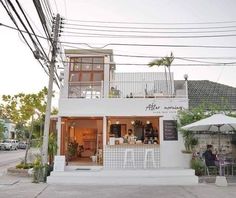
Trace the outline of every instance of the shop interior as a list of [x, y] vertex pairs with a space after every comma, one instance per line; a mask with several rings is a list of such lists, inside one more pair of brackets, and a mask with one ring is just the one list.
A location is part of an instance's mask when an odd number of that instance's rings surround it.
[[[134, 144], [159, 144], [159, 118], [157, 117], [109, 117], [108, 120], [108, 129], [107, 140], [109, 141], [106, 143], [110, 145], [127, 143]], [[134, 140], [130, 142], [124, 142], [125, 137], [128, 135], [128, 130], [131, 130], [134, 137]]]
[[[66, 160], [68, 165], [95, 166], [103, 164], [102, 150], [103, 146], [103, 118], [98, 117], [84, 118], [62, 118], [61, 127], [61, 154], [66, 156]], [[123, 140], [129, 129], [131, 129], [135, 138], [132, 142], [126, 142], [127, 143], [136, 144], [159, 144], [159, 117], [107, 117], [107, 140], [106, 144], [112, 145], [116, 144], [121, 144], [125, 143], [124, 141]], [[113, 139], [113, 142], [110, 140]]]
[[93, 165], [102, 164], [102, 152], [103, 142], [102, 131], [103, 123], [102, 118], [63, 118], [62, 121], [62, 130], [61, 136], [63, 137], [61, 143], [61, 153], [66, 156], [66, 160], [69, 165]]

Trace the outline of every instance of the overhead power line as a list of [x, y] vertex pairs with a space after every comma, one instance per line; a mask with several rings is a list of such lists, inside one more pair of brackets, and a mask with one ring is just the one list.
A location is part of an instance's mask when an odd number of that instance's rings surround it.
[[[26, 21], [32, 32], [32, 34], [33, 34], [37, 41], [43, 53], [42, 55], [44, 55], [44, 57], [48, 62], [49, 60], [45, 51], [43, 47], [36, 34], [35, 33], [35, 32], [30, 23], [21, 6], [19, 2], [17, 1], [19, 0], [16, 0], [16, 2], [24, 17]], [[27, 32], [28, 33], [29, 33], [30, 36], [31, 34], [31, 33]]]
[[208, 29], [221, 29], [236, 28], [236, 25], [220, 26], [196, 27], [148, 27], [126, 26], [118, 26], [100, 25], [95, 25], [79, 24], [69, 23], [65, 23], [65, 28], [73, 26], [80, 27], [85, 27], [102, 28], [119, 29], [141, 29], [158, 30], [179, 30], [177, 29], [184, 30], [191, 30]]
[[190, 24], [194, 25], [205, 24], [217, 24], [232, 23], [236, 23], [236, 21], [216, 21], [200, 22], [168, 22], [170, 23], [166, 22], [135, 22], [119, 21], [107, 21], [91, 20], [86, 20], [70, 19], [65, 19], [68, 21], [72, 21], [86, 23], [102, 23], [113, 24], [138, 24], [147, 25], [145, 24], [152, 25], [185, 25]]
[[[126, 46], [143, 47], [164, 47], [181, 48], [204, 48], [227, 49], [235, 49], [236, 47], [236, 46], [227, 46], [209, 45], [183, 45], [165, 44], [153, 44], [135, 43], [116, 43], [100, 44], [98, 44], [102, 46], [96, 47], [95, 47], [90, 44], [86, 43], [75, 42], [59, 41], [63, 44], [69, 44], [80, 45], [84, 45], [90, 48], [94, 49], [98, 49], [98, 48], [102, 49], [107, 47], [110, 46]], [[98, 45], [97, 43], [96, 45]]]
[[[19, 32], [27, 33], [25, 30], [19, 29], [16, 28], [2, 23], [0, 23], [0, 27], [1, 26], [11, 29], [15, 30]], [[47, 38], [40, 35], [35, 34], [37, 35], [36, 36], [43, 39], [48, 40]], [[29, 33], [32, 35], [33, 35], [33, 33]]]
[[[61, 35], [63, 36], [70, 37], [84, 37], [84, 36], [88, 37], [87, 35], [94, 37], [98, 37], [119, 38], [151, 38], [149, 39], [157, 38], [163, 38], [168, 39], [172, 38], [179, 39], [198, 38], [208, 38], [225, 37], [235, 37], [236, 35], [236, 34], [228, 34], [210, 35], [201, 35], [193, 36], [195, 35], [189, 36], [169, 36], [171, 35], [165, 36], [155, 36], [149, 35], [144, 36], [140, 35], [124, 35], [118, 34], [120, 35], [114, 34], [105, 34], [87, 33], [79, 33], [75, 35], [65, 34]], [[78, 35], [79, 34], [81, 35]]]
[[153, 34], [188, 34], [211, 33], [220, 33], [235, 32], [236, 30], [236, 29], [232, 30], [216, 30], [198, 31], [146, 31], [128, 30], [117, 30], [103, 29], [85, 28], [79, 28], [67, 27], [67, 29], [78, 30], [76, 31], [62, 31], [65, 33], [75, 34], [79, 34], [80, 32], [78, 31], [83, 31], [100, 32], [110, 32], [133, 33], [138, 33], [142, 34], [146, 33]]
[[[15, 25], [17, 29], [20, 33], [26, 44], [29, 48], [35, 57], [35, 53], [34, 51], [28, 42], [24, 35], [19, 28], [19, 27], [15, 19], [11, 13], [3, 2], [4, 1], [0, 0], [1, 3], [7, 13], [12, 21]], [[47, 70], [45, 68], [43, 64], [41, 63], [39, 59], [37, 59], [37, 60], [47, 75], [49, 75]]]
[[[152, 58], [154, 59], [163, 58], [163, 56], [151, 55], [140, 55], [128, 54], [124, 54], [110, 53], [110, 55], [115, 56], [122, 57], [139, 58]], [[175, 59], [206, 59], [236, 59], [236, 55], [235, 57], [218, 57], [220, 56], [214, 57], [190, 57], [184, 56], [182, 57], [178, 56], [176, 57], [175, 55]], [[94, 52], [100, 54], [98, 53], [103, 54], [104, 54], [104, 53], [98, 50], [90, 49], [80, 48], [70, 45], [63, 44], [64, 47], [69, 47], [74, 49], [83, 50], [86, 54], [90, 52]], [[80, 51], [80, 54], [82, 54], [84, 53]], [[65, 56], [65, 53], [61, 53], [64, 54]]]
[[[206, 64], [172, 64], [171, 66], [175, 67], [176, 66], [189, 66], [187, 67], [192, 66], [209, 66], [213, 67], [226, 66], [236, 66], [236, 62], [231, 62], [233, 63], [222, 63]], [[131, 66], [148, 66], [148, 63], [115, 63], [115, 65]], [[89, 62], [79, 62], [73, 61], [73, 63], [79, 63], [88, 64], [92, 64]], [[71, 63], [68, 61], [61, 61], [64, 63]]]

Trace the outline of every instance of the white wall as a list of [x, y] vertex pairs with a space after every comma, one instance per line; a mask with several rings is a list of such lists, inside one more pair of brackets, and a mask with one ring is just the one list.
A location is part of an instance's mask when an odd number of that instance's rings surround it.
[[183, 98], [182, 99], [178, 98], [137, 98], [139, 99], [131, 98], [112, 98], [90, 99], [69, 99], [59, 99], [59, 116], [168, 116], [172, 117], [176, 114], [178, 109], [187, 109], [187, 99]]
[[59, 103], [59, 116], [73, 116], [77, 117], [90, 116], [156, 116], [160, 117], [160, 160], [161, 158], [160, 167], [183, 167], [183, 155], [181, 151], [184, 149], [184, 146], [181, 134], [178, 134], [178, 141], [163, 141], [163, 120], [176, 120], [177, 110], [182, 109], [188, 108], [188, 100], [184, 98], [185, 99], [167, 98], [137, 98], [139, 99], [131, 98], [123, 98], [125, 99], [117, 98], [104, 98], [102, 99], [61, 99]]

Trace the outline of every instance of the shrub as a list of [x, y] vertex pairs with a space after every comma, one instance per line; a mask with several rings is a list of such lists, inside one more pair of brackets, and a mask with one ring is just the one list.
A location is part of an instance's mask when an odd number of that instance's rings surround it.
[[16, 165], [16, 168], [19, 169], [28, 169], [33, 168], [33, 164], [32, 163], [28, 163], [26, 164], [22, 162], [21, 163]]
[[200, 176], [202, 176], [204, 173], [204, 165], [203, 161], [199, 158], [193, 158], [191, 161], [191, 168], [195, 170], [195, 175]]

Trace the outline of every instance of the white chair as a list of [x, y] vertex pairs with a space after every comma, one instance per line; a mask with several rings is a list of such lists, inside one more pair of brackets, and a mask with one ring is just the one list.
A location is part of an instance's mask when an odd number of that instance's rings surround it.
[[127, 164], [127, 162], [131, 162], [134, 168], [135, 168], [135, 164], [134, 153], [134, 149], [125, 149], [124, 159], [123, 168], [125, 168]]
[[147, 164], [149, 161], [152, 162], [153, 167], [156, 168], [156, 165], [154, 157], [154, 149], [145, 149], [144, 164], [144, 168], [146, 169], [147, 168]]

